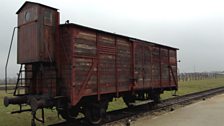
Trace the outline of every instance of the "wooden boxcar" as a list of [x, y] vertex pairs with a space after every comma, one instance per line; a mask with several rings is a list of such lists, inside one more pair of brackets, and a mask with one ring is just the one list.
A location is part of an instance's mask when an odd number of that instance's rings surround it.
[[177, 71], [176, 48], [170, 47], [149, 42], [110, 33], [90, 28], [74, 24], [64, 24], [60, 26], [60, 46], [59, 44], [60, 49], [57, 49], [61, 55], [58, 63], [62, 66], [61, 70], [63, 75], [66, 75], [64, 79], [67, 82], [62, 89], [65, 89], [70, 97], [72, 105], [76, 105], [79, 100], [84, 96], [95, 95], [99, 97], [103, 94], [116, 94], [116, 96], [124, 92], [132, 92], [144, 90], [151, 90], [151, 89], [160, 91], [167, 90], [173, 90], [177, 89]]
[[[110, 101], [115, 97], [123, 97], [124, 101], [128, 106], [136, 100], [153, 100], [157, 102], [161, 93], [166, 90], [177, 90], [177, 49], [175, 48], [138, 39], [130, 37], [107, 32], [75, 24], [68, 23], [59, 25], [59, 14], [56, 9], [42, 4], [30, 2], [26, 2], [18, 11], [18, 63], [22, 65], [18, 75], [18, 79], [14, 93], [17, 97], [11, 98], [5, 97], [4, 102], [7, 107], [10, 104], [27, 104], [31, 106], [33, 116], [32, 123], [36, 119], [35, 114], [37, 109], [49, 108], [56, 107], [59, 113], [66, 119], [75, 118], [80, 111], [86, 116], [91, 123], [95, 124], [100, 122], [107, 109], [109, 100]], [[20, 91], [20, 89], [25, 89], [25, 91]], [[22, 66], [25, 66], [24, 71]], [[24, 111], [21, 108], [20, 112]]]

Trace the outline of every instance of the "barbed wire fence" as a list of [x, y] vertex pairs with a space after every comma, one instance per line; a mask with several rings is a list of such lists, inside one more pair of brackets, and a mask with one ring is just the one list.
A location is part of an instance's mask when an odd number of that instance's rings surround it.
[[198, 80], [211, 79], [215, 79], [220, 77], [224, 77], [224, 74], [223, 74], [219, 72], [196, 72], [192, 73], [179, 73], [178, 76], [178, 80], [181, 81], [187, 81]]

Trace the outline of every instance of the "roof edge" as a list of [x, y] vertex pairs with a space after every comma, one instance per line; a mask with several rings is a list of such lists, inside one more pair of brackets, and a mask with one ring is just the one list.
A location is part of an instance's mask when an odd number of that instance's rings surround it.
[[59, 9], [55, 8], [42, 4], [34, 2], [26, 1], [19, 9], [16, 13], [17, 14], [21, 11], [24, 6], [29, 3], [32, 4], [37, 4], [37, 5], [49, 8], [56, 10], [57, 10]]
[[118, 36], [127, 38], [134, 41], [139, 41], [149, 43], [156, 45], [163, 46], [161, 47], [171, 48], [177, 50], [179, 50], [179, 48], [173, 47], [166, 45], [155, 42], [144, 40], [133, 37], [128, 36], [120, 34], [118, 34], [102, 30], [97, 29], [90, 27], [86, 27], [88, 26], [81, 25], [74, 23], [70, 23], [68, 24], [61, 24], [59, 25], [63, 27], [66, 26], [64, 27], [69, 26], [76, 26], [84, 28], [86, 28], [100, 32], [104, 33]]

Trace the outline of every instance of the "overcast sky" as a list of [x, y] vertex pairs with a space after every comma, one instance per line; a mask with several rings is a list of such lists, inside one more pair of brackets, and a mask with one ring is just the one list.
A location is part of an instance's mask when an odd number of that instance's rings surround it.
[[[180, 72], [190, 72], [199, 71], [197, 72], [211, 71], [224, 70], [224, 60], [223, 56], [224, 52], [224, 0], [110, 0], [63, 0], [63, 2], [60, 0], [33, 0], [33, 2], [38, 2], [53, 7], [58, 8], [61, 16], [61, 24], [68, 20], [71, 22], [115, 33], [129, 36], [174, 47], [179, 48], [178, 55], [178, 59], [181, 60], [179, 67]], [[17, 26], [17, 18], [16, 11], [22, 6], [25, 1], [21, 0], [2, 0], [0, 6], [1, 11], [0, 12], [1, 19], [0, 26], [0, 40], [1, 44], [0, 49], [0, 78], [4, 78], [4, 69], [7, 55], [13, 27]], [[9, 65], [9, 76], [15, 76], [18, 71], [18, 67], [16, 64], [16, 41], [15, 39]]]

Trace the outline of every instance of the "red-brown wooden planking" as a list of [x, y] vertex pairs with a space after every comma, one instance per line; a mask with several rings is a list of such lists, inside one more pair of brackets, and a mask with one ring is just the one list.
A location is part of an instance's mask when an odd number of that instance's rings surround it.
[[31, 2], [27, 2], [18, 10], [18, 63], [22, 64], [26, 64], [26, 69], [33, 72], [31, 73], [26, 73], [26, 78], [32, 78], [32, 82], [30, 82], [30, 92], [34, 94], [49, 94], [53, 96], [65, 96], [69, 97], [72, 105], [76, 105], [82, 97], [87, 96], [98, 95], [100, 99], [100, 95], [109, 93], [118, 94], [127, 91], [131, 91], [151, 89], [157, 89], [168, 90], [177, 88], [177, 57], [176, 48], [166, 46], [137, 39], [111, 33], [75, 24], [67, 24], [59, 25], [59, 14], [55, 8], [40, 4]]
[[54, 61], [55, 56], [54, 47], [56, 39], [56, 28], [58, 24], [58, 13], [55, 8], [48, 7], [30, 2], [26, 2], [19, 10], [17, 13], [18, 15], [18, 58], [17, 62], [21, 64], [23, 63], [44, 62], [49, 62]]
[[[72, 104], [74, 105], [84, 96], [97, 95], [127, 91], [129, 91], [133, 88], [135, 90], [139, 90], [149, 88], [168, 88], [172, 86], [174, 87], [176, 86], [173, 79], [169, 65], [173, 68], [174, 75], [176, 79], [176, 49], [169, 47], [153, 43], [149, 43], [139, 40], [131, 40], [127, 37], [109, 33], [73, 24], [66, 24], [60, 26], [61, 39], [60, 43], [68, 44], [64, 47], [69, 48], [64, 54], [68, 56], [60, 55], [65, 61], [65, 57], [69, 57], [69, 61], [72, 65], [67, 69], [61, 68], [60, 72], [61, 71], [69, 71], [66, 73], [72, 73], [64, 77], [66, 84], [71, 86], [67, 86], [68, 92], [70, 92]], [[135, 82], [132, 80], [136, 80], [136, 84], [132, 84]], [[62, 63], [62, 66], [66, 65]]]

